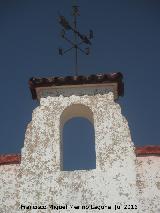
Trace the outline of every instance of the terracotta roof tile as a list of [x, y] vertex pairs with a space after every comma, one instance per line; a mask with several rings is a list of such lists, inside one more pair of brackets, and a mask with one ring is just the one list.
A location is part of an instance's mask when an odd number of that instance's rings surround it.
[[142, 156], [155, 155], [159, 155], [160, 157], [160, 146], [156, 145], [158, 146], [155, 146], [151, 145], [153, 146], [149, 145], [151, 146], [136, 147], [136, 155], [138, 156]]
[[0, 165], [13, 164], [20, 164], [21, 158], [21, 154], [6, 154], [4, 155], [0, 155]]
[[122, 79], [123, 79], [123, 75], [119, 72], [116, 73], [105, 74], [101, 74], [103, 73], [89, 75], [87, 76], [75, 76], [57, 77], [39, 78], [33, 78], [35, 77], [30, 78], [29, 82], [29, 86], [31, 91], [32, 97], [33, 99], [37, 99], [36, 87], [40, 87], [60, 86], [65, 85], [79, 85], [83, 84], [83, 85], [87, 84], [112, 83], [117, 83], [118, 85], [118, 96], [123, 96], [124, 92], [124, 85]]

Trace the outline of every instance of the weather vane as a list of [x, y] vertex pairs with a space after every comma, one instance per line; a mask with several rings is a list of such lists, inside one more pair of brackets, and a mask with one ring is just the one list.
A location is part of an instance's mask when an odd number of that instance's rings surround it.
[[[77, 3], [73, 4], [72, 9], [73, 22], [73, 26], [70, 24], [69, 23], [64, 16], [60, 15], [59, 16], [59, 22], [60, 24], [63, 28], [61, 32], [61, 37], [67, 41], [71, 46], [69, 49], [65, 50], [64, 50], [61, 48], [59, 48], [59, 55], [61, 55], [61, 56], [73, 49], [75, 49], [75, 75], [78, 76], [78, 51], [80, 51], [85, 54], [88, 55], [90, 54], [90, 50], [89, 46], [88, 46], [84, 49], [83, 49], [79, 46], [84, 43], [88, 45], [90, 45], [91, 45], [91, 41], [90, 41], [93, 37], [93, 32], [94, 31], [90, 30], [88, 35], [81, 34], [78, 30], [77, 27], [77, 16], [79, 16], [79, 6], [78, 6], [75, 4]], [[67, 38], [66, 35], [66, 31], [72, 31], [74, 36], [73, 40]]]

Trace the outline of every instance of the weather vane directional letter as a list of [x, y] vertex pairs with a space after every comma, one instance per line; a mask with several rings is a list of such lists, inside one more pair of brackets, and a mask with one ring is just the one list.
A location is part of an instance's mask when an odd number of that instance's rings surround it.
[[[61, 37], [67, 41], [67, 42], [71, 44], [71, 46], [69, 49], [65, 50], [64, 50], [61, 48], [59, 48], [59, 54], [62, 55], [63, 55], [73, 49], [75, 49], [75, 75], [78, 76], [78, 59], [77, 61], [78, 55], [78, 50], [87, 55], [89, 55], [90, 51], [90, 50], [89, 46], [88, 46], [84, 49], [83, 49], [79, 46], [84, 43], [88, 45], [89, 45], [91, 45], [91, 41], [90, 41], [93, 37], [93, 31], [91, 30], [89, 31], [89, 35], [85, 35], [80, 33], [77, 29], [77, 16], [79, 16], [79, 14], [78, 5], [77, 7], [76, 4], [72, 6], [72, 10], [73, 10], [72, 14], [73, 18], [73, 26], [70, 24], [69, 23], [64, 16], [60, 15], [59, 16], [59, 22], [60, 24], [63, 28], [61, 32]], [[66, 31], [72, 31], [74, 35], [74, 39], [72, 40], [68, 39], [66, 36]]]

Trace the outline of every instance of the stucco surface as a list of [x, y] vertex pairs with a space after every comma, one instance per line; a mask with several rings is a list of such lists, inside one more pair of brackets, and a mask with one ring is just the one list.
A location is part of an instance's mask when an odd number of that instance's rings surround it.
[[149, 156], [145, 157], [138, 157], [137, 160], [137, 194], [139, 202], [142, 212], [159, 213], [160, 211], [160, 157], [154, 156]]
[[39, 99], [49, 97], [47, 96], [55, 97], [63, 95], [64, 97], [68, 97], [73, 95], [80, 96], [88, 95], [91, 96], [98, 94], [105, 94], [111, 92], [115, 95], [114, 96], [115, 100], [118, 96], [117, 85], [114, 83], [105, 83], [107, 84], [91, 85], [75, 85], [71, 87], [69, 86], [55, 87], [57, 88], [53, 87], [44, 87], [36, 88], [37, 94], [37, 98]]
[[[61, 95], [48, 96], [40, 99], [40, 106], [33, 111], [32, 120], [28, 127], [26, 134], [24, 147], [22, 151], [22, 155], [20, 187], [20, 203], [30, 205], [39, 203], [48, 205], [49, 204], [59, 205], [63, 204], [78, 205], [107, 205], [118, 204], [123, 207], [126, 204], [133, 204], [137, 203], [136, 198], [136, 193], [135, 189], [136, 183], [135, 162], [136, 158], [134, 152], [134, 147], [131, 140], [129, 128], [126, 119], [122, 116], [120, 106], [114, 100], [114, 96], [112, 92], [102, 90], [102, 95], [100, 90], [97, 90], [99, 94], [95, 94], [95, 90], [89, 90], [89, 95], [85, 95], [88, 93], [88, 87], [86, 91], [80, 89], [78, 95], [69, 95], [74, 93], [74, 89], [67, 95], [64, 89], [65, 96], [61, 90]], [[75, 116], [81, 115], [86, 110], [85, 117], [89, 119], [93, 123], [95, 130], [96, 169], [89, 171], [80, 171], [68, 172], [62, 171], [62, 161], [63, 159], [61, 150], [63, 149], [62, 132], [64, 120], [66, 116], [68, 107], [78, 106]], [[76, 210], [69, 210], [70, 213]], [[86, 209], [82, 212], [88, 212]], [[126, 174], [126, 171], [131, 171]], [[40, 190], [38, 186], [42, 188]]]
[[[150, 176], [144, 175], [148, 170], [147, 163], [140, 158], [136, 161], [133, 142], [132, 142], [128, 123], [122, 114], [120, 106], [114, 100], [114, 94], [107, 89], [97, 90], [92, 88], [85, 91], [85, 89], [75, 91], [72, 87], [69, 91], [64, 89], [59, 92], [54, 91], [51, 93], [41, 93], [40, 100], [40, 105], [32, 112], [32, 120], [28, 125], [25, 136], [24, 146], [22, 150], [22, 157], [20, 166], [10, 171], [6, 170], [7, 166], [2, 167], [2, 178], [7, 180], [3, 191], [13, 194], [16, 202], [15, 207], [13, 203], [9, 206], [9, 200], [3, 203], [2, 213], [8, 208], [10, 212], [36, 212], [40, 213], [47, 212], [120, 212], [144, 212], [143, 208], [149, 210], [145, 213], [150, 213], [152, 208], [148, 205], [152, 204], [156, 213], [159, 199], [158, 171], [156, 177], [152, 174], [152, 181], [149, 186], [150, 189], [156, 179], [157, 191], [151, 195], [149, 202], [146, 198], [147, 189], [143, 189], [141, 194], [139, 181], [150, 181]], [[95, 132], [96, 169], [90, 170], [63, 171], [63, 165], [62, 167], [63, 158], [62, 154], [63, 144], [62, 132], [64, 123], [74, 116], [83, 116], [91, 121], [94, 126]], [[86, 205], [101, 206], [105, 205], [112, 206], [112, 210], [77, 210], [70, 208], [67, 210], [54, 210], [48, 209], [49, 205], [67, 205], [81, 206]], [[48, 210], [19, 210], [20, 205], [30, 206], [37, 205], [46, 205]], [[137, 205], [138, 209], [124, 209], [125, 205]], [[158, 165], [154, 159], [150, 167], [154, 167], [158, 170]], [[13, 180], [13, 189], [8, 189], [9, 185]], [[121, 208], [115, 211], [114, 205], [119, 205]], [[144, 167], [144, 173], [140, 170]], [[2, 202], [5, 198], [4, 192]]]
[[19, 171], [20, 165], [16, 164], [12, 165], [1, 165], [0, 168], [0, 213], [3, 213], [14, 212], [13, 210], [17, 205], [18, 199], [17, 194], [18, 196], [18, 178], [17, 176]]

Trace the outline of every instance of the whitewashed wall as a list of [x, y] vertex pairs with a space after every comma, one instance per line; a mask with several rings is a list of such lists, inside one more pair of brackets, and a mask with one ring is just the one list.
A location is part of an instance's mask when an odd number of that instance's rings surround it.
[[139, 206], [140, 206], [142, 212], [156, 213], [160, 213], [160, 156], [148, 156], [146, 157], [138, 157], [137, 160], [137, 194], [139, 202]]
[[[159, 175], [158, 170], [159, 164], [154, 157], [151, 159], [152, 163], [148, 164], [144, 158], [140, 158], [136, 161], [134, 146], [132, 142], [127, 121], [122, 115], [120, 106], [115, 102], [113, 93], [107, 89], [102, 88], [97, 90], [92, 88], [90, 91], [87, 87], [87, 90], [83, 89], [79, 90], [70, 89], [65, 89], [61, 91], [53, 91], [49, 93], [45, 90], [39, 92], [40, 106], [33, 110], [32, 119], [27, 128], [25, 136], [24, 148], [22, 150], [22, 160], [20, 166], [1, 166], [0, 180], [1, 194], [1, 212], [36, 212], [40, 213], [45, 212], [49, 213], [54, 212], [119, 212], [123, 213], [131, 212], [135, 212], [139, 213], [144, 212], [148, 213], [153, 212], [158, 212], [159, 196], [160, 192], [158, 178]], [[68, 171], [62, 171], [62, 158], [61, 151], [63, 144], [61, 137], [63, 125], [66, 120], [72, 117], [73, 110], [75, 116], [82, 115], [88, 119], [93, 123], [95, 130], [96, 169], [90, 170]], [[103, 210], [76, 210], [69, 205], [81, 206], [85, 205], [102, 206], [112, 206], [111, 210], [107, 209]], [[41, 210], [23, 210], [19, 209], [20, 205], [26, 206], [31, 205], [45, 205], [47, 209]], [[53, 210], [49, 209], [49, 205], [65, 205], [68, 204], [68, 210]], [[125, 205], [129, 208], [136, 205], [138, 209], [125, 209]], [[119, 205], [121, 210], [114, 210], [115, 205]], [[146, 188], [141, 186], [141, 182], [147, 183]], [[157, 170], [156, 177], [150, 170]], [[154, 193], [149, 193], [153, 187]], [[13, 201], [10, 200], [13, 194]]]
[[[49, 204], [58, 205], [66, 204], [71, 205], [113, 205], [118, 204], [123, 208], [125, 204], [136, 204], [136, 178], [134, 146], [131, 140], [129, 128], [126, 119], [122, 116], [120, 106], [115, 102], [113, 93], [104, 88], [100, 90], [93, 89], [86, 91], [83, 89], [77, 90], [76, 95], [72, 95], [75, 91], [69, 90], [69, 96], [66, 89], [62, 90], [60, 95], [56, 95], [56, 91], [52, 96], [48, 96], [43, 93], [40, 99], [40, 106], [33, 111], [32, 120], [28, 127], [25, 139], [25, 143], [22, 153], [21, 173], [23, 174], [20, 180], [20, 203], [27, 205]], [[96, 169], [79, 171], [62, 171], [61, 153], [60, 148], [62, 147], [61, 134], [65, 117], [71, 118], [65, 112], [73, 111], [72, 106], [75, 110], [77, 105], [76, 116], [83, 114], [93, 123], [95, 130]], [[68, 212], [76, 212], [78, 211], [69, 209]], [[82, 212], [91, 212], [88, 209]], [[70, 106], [72, 110], [67, 110]], [[122, 208], [121, 213], [125, 210]], [[111, 212], [115, 212], [114, 208]], [[130, 212], [127, 209], [125, 212]], [[54, 212], [49, 210], [46, 211]], [[63, 95], [63, 90], [65, 94]]]
[[20, 165], [19, 164], [15, 164], [13, 165], [0, 165], [0, 213], [16, 212], [16, 208], [18, 200], [18, 177]]

